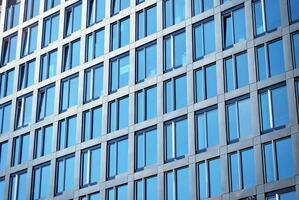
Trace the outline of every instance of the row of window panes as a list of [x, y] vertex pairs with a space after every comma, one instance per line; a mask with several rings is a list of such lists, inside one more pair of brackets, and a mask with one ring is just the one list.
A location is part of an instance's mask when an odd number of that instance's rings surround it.
[[[223, 17], [223, 44], [224, 48], [229, 48], [234, 44], [246, 40], [245, 16], [244, 7], [240, 5], [222, 13]], [[215, 30], [214, 19], [210, 18], [202, 21], [194, 25], [194, 60], [199, 59], [206, 55], [215, 51]], [[173, 53], [165, 51], [165, 70], [172, 68], [178, 67], [185, 63], [185, 35], [177, 34], [173, 34], [169, 38], [165, 37], [165, 48], [176, 49]], [[256, 34], [261, 34], [267, 31], [271, 31], [280, 25], [280, 18], [278, 14], [268, 16], [270, 23], [266, 26], [264, 20], [268, 18], [263, 16], [263, 14], [258, 12], [259, 9], [263, 10], [266, 8], [264, 4], [268, 5], [269, 9], [280, 8], [274, 5], [279, 4], [279, 0], [275, 0], [275, 2], [270, 4], [268, 0], [254, 1], [254, 5], [256, 18]], [[112, 51], [129, 44], [130, 40], [130, 16], [111, 24], [111, 33], [110, 50]], [[140, 39], [156, 32], [156, 6], [144, 9], [137, 13], [137, 31], [136, 38]], [[44, 18], [44, 27], [42, 45], [43, 48], [58, 39], [59, 13]], [[75, 16], [81, 16], [81, 3], [79, 2], [71, 6], [66, 9], [66, 15], [64, 35], [67, 36], [81, 28], [81, 20], [74, 19]], [[104, 33], [100, 31], [96, 33], [87, 36], [88, 51], [86, 54], [86, 62], [103, 54], [104, 38]], [[25, 56], [35, 51], [37, 38], [37, 24], [24, 28], [23, 32], [21, 52], [21, 56]], [[13, 34], [3, 40], [2, 57], [1, 64], [4, 65], [15, 59], [16, 55], [15, 51], [16, 45], [17, 35]], [[176, 15], [172, 20], [171, 16], [175, 14], [174, 12], [180, 12], [185, 9], [180, 9], [180, 3], [184, 0], [165, 0], [166, 7], [171, 6], [175, 6], [177, 1], [178, 8], [165, 13], [167, 17], [166, 24], [171, 24], [177, 21], [182, 21], [181, 17]], [[66, 56], [64, 63], [69, 63], [70, 66], [75, 66], [79, 64], [79, 60], [72, 64], [72, 59]], [[71, 49], [77, 49], [79, 54], [80, 44], [74, 47], [65, 47], [65, 51], [71, 52]], [[67, 66], [63, 71], [72, 67]], [[184, 48], [175, 48], [175, 46], [180, 46]], [[73, 58], [78, 58], [74, 54]]]
[[[292, 146], [291, 138], [287, 137], [262, 144], [263, 158], [264, 180], [267, 183], [275, 181], [282, 180], [292, 177], [294, 173]], [[255, 187], [256, 181], [255, 163], [257, 162], [254, 158], [254, 149], [252, 147], [233, 152], [228, 154], [228, 168], [230, 188], [232, 192], [244, 189]], [[199, 162], [196, 166], [198, 198], [201, 199], [216, 197], [222, 194], [222, 187], [218, 177], [223, 177], [221, 167], [222, 163], [221, 158], [217, 157]], [[80, 178], [80, 187], [82, 188], [99, 183], [101, 176], [101, 146], [98, 145], [81, 151]], [[118, 175], [128, 172], [128, 140], [126, 137], [108, 142], [108, 154], [107, 175], [108, 179], [114, 178]], [[166, 199], [172, 200], [176, 194], [177, 199], [186, 199], [189, 194], [189, 171], [188, 167], [184, 167], [177, 169], [165, 172], [165, 189]], [[57, 158], [56, 166], [55, 187], [55, 195], [60, 195], [67, 191], [72, 190], [75, 186], [75, 153], [64, 157]], [[35, 199], [40, 198], [49, 197], [49, 189], [51, 177], [50, 167], [50, 163], [44, 163], [44, 164], [33, 167], [33, 187], [32, 194]], [[142, 199], [146, 194], [157, 200], [157, 186], [158, 181], [157, 176], [153, 176], [135, 181], [136, 199]], [[10, 199], [22, 197], [26, 195], [26, 181], [27, 171], [22, 171], [10, 175]], [[152, 155], [153, 146], [145, 152], [138, 150], [143, 150], [144, 146], [140, 149], [141, 144], [139, 143], [142, 139], [138, 138], [138, 145], [137, 153], [145, 155]], [[6, 153], [7, 143], [0, 144], [1, 155]], [[117, 188], [108, 189], [109, 200], [112, 195], [113, 197]], [[145, 134], [153, 134], [152, 129]], [[149, 164], [157, 161], [149, 160]], [[148, 195], [145, 191], [152, 191]], [[0, 186], [5, 187], [3, 182]], [[0, 191], [5, 189], [0, 187]], [[137, 137], [142, 136], [138, 133]], [[137, 156], [138, 160], [141, 157]], [[128, 189], [122, 188], [126, 191]], [[151, 142], [156, 143], [156, 141]]]

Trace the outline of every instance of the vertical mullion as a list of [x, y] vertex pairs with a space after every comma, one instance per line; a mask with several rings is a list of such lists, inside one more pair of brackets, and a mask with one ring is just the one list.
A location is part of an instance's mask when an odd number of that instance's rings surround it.
[[238, 164], [238, 170], [239, 178], [238, 176], [239, 182], [239, 190], [243, 189], [244, 185], [243, 184], [243, 175], [242, 164], [243, 160], [242, 162], [241, 152], [239, 151], [237, 152]]

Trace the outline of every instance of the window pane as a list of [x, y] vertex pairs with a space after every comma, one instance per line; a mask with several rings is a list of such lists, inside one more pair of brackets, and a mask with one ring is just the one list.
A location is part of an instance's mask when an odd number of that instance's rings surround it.
[[254, 153], [253, 149], [249, 149], [241, 152], [242, 166], [243, 183], [243, 187], [246, 188], [252, 187], [255, 186], [256, 183], [255, 178], [255, 168], [254, 157]]
[[293, 170], [292, 143], [290, 138], [286, 139], [285, 139], [277, 141], [276, 144], [277, 161], [278, 179], [280, 180], [293, 176], [294, 170]]
[[202, 200], [206, 198], [207, 196], [207, 192], [206, 194], [207, 188], [207, 184], [206, 180], [207, 180], [206, 170], [205, 166], [206, 167], [205, 163], [200, 163], [198, 166], [198, 177], [199, 175], [198, 180], [199, 178], [198, 186], [199, 184], [198, 188], [199, 192], [198, 190], [200, 200]]
[[225, 69], [226, 91], [231, 91], [235, 89], [234, 80], [234, 71], [233, 67], [232, 58], [230, 58], [225, 60]]
[[230, 155], [230, 167], [231, 183], [231, 188], [232, 192], [236, 191], [240, 189], [239, 177], [238, 164], [238, 154], [236, 153]]
[[151, 177], [146, 179], [146, 199], [151, 200], [157, 200], [158, 198], [158, 190], [157, 177]]
[[156, 13], [156, 7], [153, 7], [147, 10], [147, 21], [146, 25], [147, 35], [150, 35], [156, 32], [156, 25], [157, 27], [156, 22], [157, 21], [156, 18], [157, 14]]
[[112, 177], [116, 175], [116, 154], [117, 156], [116, 151], [116, 143], [113, 143], [109, 145], [109, 166], [108, 168], [109, 172], [109, 176], [107, 177]]
[[284, 66], [283, 49], [282, 40], [278, 40], [280, 41], [273, 42], [268, 45], [269, 56], [269, 60], [270, 76], [274, 76], [280, 74], [284, 72]]
[[212, 197], [219, 196], [221, 193], [221, 180], [220, 182], [221, 176], [221, 166], [220, 159], [215, 159], [210, 161], [209, 162], [209, 171], [210, 189], [210, 196]]
[[[205, 52], [204, 54], [206, 55], [215, 51], [215, 37], [214, 24], [214, 20], [213, 20], [204, 24], [204, 38]], [[210, 3], [214, 2], [210, 0], [205, 0], [207, 2], [212, 2]]]
[[201, 150], [206, 148], [207, 147], [206, 140], [207, 140], [206, 135], [206, 123], [205, 114], [203, 113], [204, 114], [200, 114], [197, 118], [197, 146], [198, 150]]
[[77, 105], [78, 93], [78, 77], [73, 78], [71, 79], [69, 85], [70, 83], [69, 100], [69, 107], [71, 107]]
[[189, 199], [189, 193], [190, 195], [189, 186], [189, 172], [188, 168], [185, 168], [177, 170], [177, 200], [182, 200]]
[[[293, 50], [294, 52], [293, 51], [295, 61], [294, 66], [295, 64], [295, 68], [299, 68], [299, 33], [295, 34], [293, 36]], [[298, 2], [299, 4], [299, 1]]]
[[8, 146], [8, 142], [2, 142], [4, 143], [0, 143], [0, 171], [4, 171], [7, 167], [7, 162]]
[[122, 185], [124, 186], [119, 186], [117, 189], [117, 200], [127, 200], [128, 198], [128, 196], [127, 185]]
[[267, 72], [265, 56], [265, 51], [264, 47], [259, 47], [257, 50], [257, 60], [258, 70], [259, 80], [263, 80], [267, 78]]
[[124, 86], [128, 85], [129, 79], [129, 56], [126, 56], [119, 59], [119, 88], [120, 88]]
[[216, 72], [216, 67], [215, 65], [213, 66], [207, 67], [206, 70], [206, 86], [207, 98], [209, 98], [213, 97], [217, 95], [217, 83], [216, 79], [217, 81]]
[[119, 129], [120, 129], [124, 128], [128, 126], [129, 109], [129, 100], [127, 96], [126, 98], [120, 99], [119, 102], [119, 112], [118, 110], [119, 116]]
[[275, 172], [274, 173], [273, 157], [272, 144], [267, 144], [265, 145], [264, 146], [264, 155], [265, 163], [266, 179], [266, 183], [271, 182], [275, 180], [274, 174]]
[[173, 184], [175, 180], [174, 181], [174, 177], [173, 172], [168, 172], [166, 175], [166, 182], [167, 186], [166, 191], [166, 199], [168, 200], [172, 200], [175, 198], [173, 197], [174, 191], [174, 187], [173, 189], [174, 184]]
[[174, 9], [173, 13], [174, 12], [173, 16], [174, 18], [174, 24], [177, 24], [185, 19], [185, 0], [174, 0], [173, 3]]
[[248, 85], [249, 82], [248, 69], [247, 53], [244, 53], [237, 56], [236, 57], [236, 66], [237, 84], [238, 88], [244, 87], [244, 86]]
[[[178, 67], [185, 64], [186, 60], [186, 43], [185, 32], [179, 34], [174, 37], [174, 67]], [[183, 0], [178, 0], [181, 1], [185, 1]], [[181, 7], [180, 9], [182, 10]]]
[[245, 17], [244, 8], [242, 8], [237, 10], [236, 10], [233, 15], [234, 19], [234, 43], [237, 43], [245, 40], [246, 38], [245, 21]]
[[146, 165], [148, 165], [155, 164], [157, 161], [157, 130], [153, 130], [146, 133], [146, 150], [145, 148], [146, 154]]
[[251, 134], [252, 134], [251, 129], [251, 112], [250, 99], [248, 98], [243, 100], [242, 100], [238, 102], [239, 108], [238, 112], [239, 120], [239, 125], [240, 137], [245, 137]]
[[137, 135], [137, 153], [136, 151], [137, 157], [137, 169], [139, 169], [143, 167], [144, 167], [145, 160], [144, 155], [145, 143], [144, 138], [144, 134], [141, 134]]
[[265, 2], [265, 6], [266, 14], [265, 12], [266, 21], [267, 31], [271, 31], [275, 29], [279, 26], [280, 26], [281, 21], [280, 18], [280, 0], [266, 0]]
[[202, 25], [195, 27], [194, 30], [194, 35], [195, 39], [194, 37], [195, 42], [194, 40], [195, 50], [195, 59], [199, 59], [199, 58], [203, 57], [204, 54], [203, 49], [203, 36]]
[[175, 108], [178, 109], [185, 107], [187, 104], [187, 83], [186, 76], [181, 76], [183, 77], [176, 78], [175, 81], [175, 104], [176, 102]]
[[219, 110], [215, 109], [208, 112], [207, 113], [207, 125], [208, 143], [208, 147], [210, 147], [215, 146], [219, 144], [219, 139], [218, 122], [218, 111]]
[[201, 69], [197, 71], [196, 71], [195, 75], [196, 85], [196, 102], [200, 102], [200, 101], [204, 100], [203, 85], [204, 80], [203, 79], [203, 70]]
[[173, 124], [168, 124], [166, 127], [166, 159], [169, 160], [172, 158], [173, 158], [172, 144], [173, 140], [172, 125]]
[[165, 107], [166, 105], [165, 111], [166, 113], [172, 111], [173, 105], [173, 100], [172, 102], [173, 97], [173, 93], [171, 81], [167, 81], [165, 84], [165, 96], [166, 100], [165, 105], [166, 103]]
[[128, 171], [128, 139], [124, 139], [126, 140], [119, 141], [118, 144], [117, 156], [118, 156], [118, 174], [124, 173]]
[[101, 149], [99, 148], [96, 149], [91, 151], [91, 159], [90, 177], [90, 181], [91, 183], [95, 183], [99, 181], [100, 180], [101, 164]]
[[226, 48], [231, 46], [233, 44], [232, 37], [232, 20], [231, 16], [229, 16], [224, 19], [225, 27], [225, 46]]
[[184, 156], [184, 155], [188, 153], [188, 126], [186, 118], [185, 120], [183, 120], [176, 122], [175, 126], [176, 136], [176, 157]]
[[270, 114], [269, 108], [268, 95], [267, 93], [264, 93], [260, 94], [260, 96], [261, 112], [260, 110], [261, 114], [262, 120], [261, 118], [262, 124], [262, 131], [264, 131], [270, 129], [271, 129]]
[[156, 74], [157, 62], [157, 48], [155, 43], [154, 45], [152, 45], [146, 48], [146, 77], [150, 77]]
[[120, 47], [122, 47], [128, 44], [129, 44], [130, 40], [130, 18], [127, 19], [122, 21], [121, 20], [120, 27]]
[[147, 90], [146, 91], [146, 119], [151, 119], [155, 117], [156, 117], [157, 109], [157, 94], [156, 87], [153, 87]]
[[286, 87], [284, 87], [286, 86], [282, 87], [272, 90], [272, 102], [274, 121], [274, 125], [275, 127], [279, 127], [287, 124], [289, 120], [288, 115], [288, 103]]

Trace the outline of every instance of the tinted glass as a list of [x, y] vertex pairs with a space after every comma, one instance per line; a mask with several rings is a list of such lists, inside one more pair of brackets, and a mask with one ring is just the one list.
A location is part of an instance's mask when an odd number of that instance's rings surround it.
[[251, 112], [250, 99], [249, 98], [239, 101], [238, 106], [239, 106], [238, 110], [239, 109], [238, 113], [239, 119], [239, 125], [240, 137], [245, 137], [251, 134], [252, 134], [251, 129], [252, 125], [251, 124]]
[[230, 155], [230, 169], [231, 181], [230, 179], [231, 183], [230, 183], [231, 185], [231, 191], [233, 192], [239, 190], [240, 188], [238, 166], [238, 154], [236, 153]]
[[129, 107], [129, 100], [127, 96], [126, 98], [120, 99], [119, 102], [119, 129], [120, 129], [124, 128], [128, 126]]
[[270, 76], [274, 76], [280, 74], [284, 72], [284, 66], [283, 49], [282, 40], [280, 40], [269, 44], [268, 47], [269, 60]]
[[249, 188], [255, 186], [256, 183], [255, 178], [255, 168], [254, 157], [254, 153], [253, 149], [249, 149], [241, 152], [242, 166], [243, 183], [243, 187], [245, 188]]
[[178, 169], [177, 172], [177, 200], [183, 200], [191, 198], [189, 196], [190, 193], [189, 188], [189, 172], [188, 168], [184, 168], [182, 169]]
[[187, 83], [186, 76], [181, 76], [183, 77], [176, 78], [175, 81], [175, 108], [178, 109], [185, 107], [187, 104]]
[[280, 140], [276, 142], [277, 163], [278, 178], [281, 180], [293, 176], [294, 170], [293, 166], [292, 147], [292, 143], [290, 138], [286, 139]]
[[299, 68], [299, 34], [297, 33], [298, 34], [293, 35], [293, 52], [294, 58], [295, 64], [294, 62], [295, 68]]
[[207, 98], [209, 98], [213, 97], [217, 95], [217, 83], [216, 79], [217, 81], [216, 72], [216, 67], [214, 64], [213, 66], [207, 67], [206, 70], [206, 94]]
[[215, 109], [208, 112], [207, 113], [207, 125], [208, 143], [208, 147], [210, 147], [215, 146], [219, 144], [219, 139], [218, 122], [218, 111], [219, 110]]
[[248, 68], [247, 53], [244, 53], [237, 56], [236, 57], [236, 68], [237, 84], [238, 88], [244, 87], [244, 86], [248, 85], [249, 81]]
[[271, 31], [275, 29], [280, 26], [281, 21], [280, 16], [280, 0], [266, 0], [265, 3], [265, 8], [266, 12], [265, 15], [266, 19], [266, 23], [267, 31]]
[[[178, 67], [184, 65], [186, 61], [186, 43], [185, 32], [179, 34], [175, 36], [174, 37], [174, 67]], [[178, 1], [182, 1], [184, 0], [180, 0]]]
[[124, 173], [128, 171], [128, 139], [124, 139], [126, 140], [119, 141], [118, 144], [117, 157], [118, 155], [118, 174]]
[[157, 181], [158, 183], [157, 177], [150, 177], [152, 178], [147, 178], [146, 181], [146, 199], [157, 200], [158, 198], [158, 185]]
[[274, 119], [274, 125], [275, 127], [279, 127], [287, 124], [289, 120], [288, 113], [288, 103], [286, 87], [285, 86], [283, 87], [277, 88], [273, 90], [272, 91], [272, 107]]
[[272, 144], [271, 143], [269, 144], [264, 145], [264, 156], [265, 164], [266, 178], [266, 182], [271, 182], [275, 180], [274, 175], [275, 171], [274, 173], [273, 158]]
[[237, 10], [236, 10], [233, 15], [234, 25], [234, 43], [237, 43], [245, 40], [246, 38], [245, 20], [245, 15], [244, 8], [242, 8]]
[[179, 157], [184, 155], [187, 154], [188, 150], [188, 126], [186, 118], [185, 120], [180, 121], [176, 122], [175, 126], [176, 136], [176, 156]]
[[221, 176], [221, 166], [220, 159], [215, 159], [210, 161], [209, 162], [209, 172], [210, 190], [210, 196], [212, 197], [219, 196], [221, 193], [221, 180], [220, 182]]
[[[204, 48], [205, 55], [211, 53], [215, 51], [215, 37], [214, 24], [214, 20], [213, 20], [204, 24], [204, 42], [205, 50]], [[213, 1], [209, 0], [204, 0], [207, 2], [211, 2], [213, 5]]]

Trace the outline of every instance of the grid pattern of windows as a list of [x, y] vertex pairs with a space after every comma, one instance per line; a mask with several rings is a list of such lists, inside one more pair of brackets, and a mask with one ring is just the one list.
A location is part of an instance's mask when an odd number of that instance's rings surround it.
[[0, 0], [0, 195], [0, 199], [11, 199], [15, 200], [30, 199], [142, 200], [149, 199], [185, 200], [198, 199], [298, 199], [297, 175], [299, 159], [298, 153], [299, 73], [298, 69], [299, 57], [298, 0], [156, 0]]

